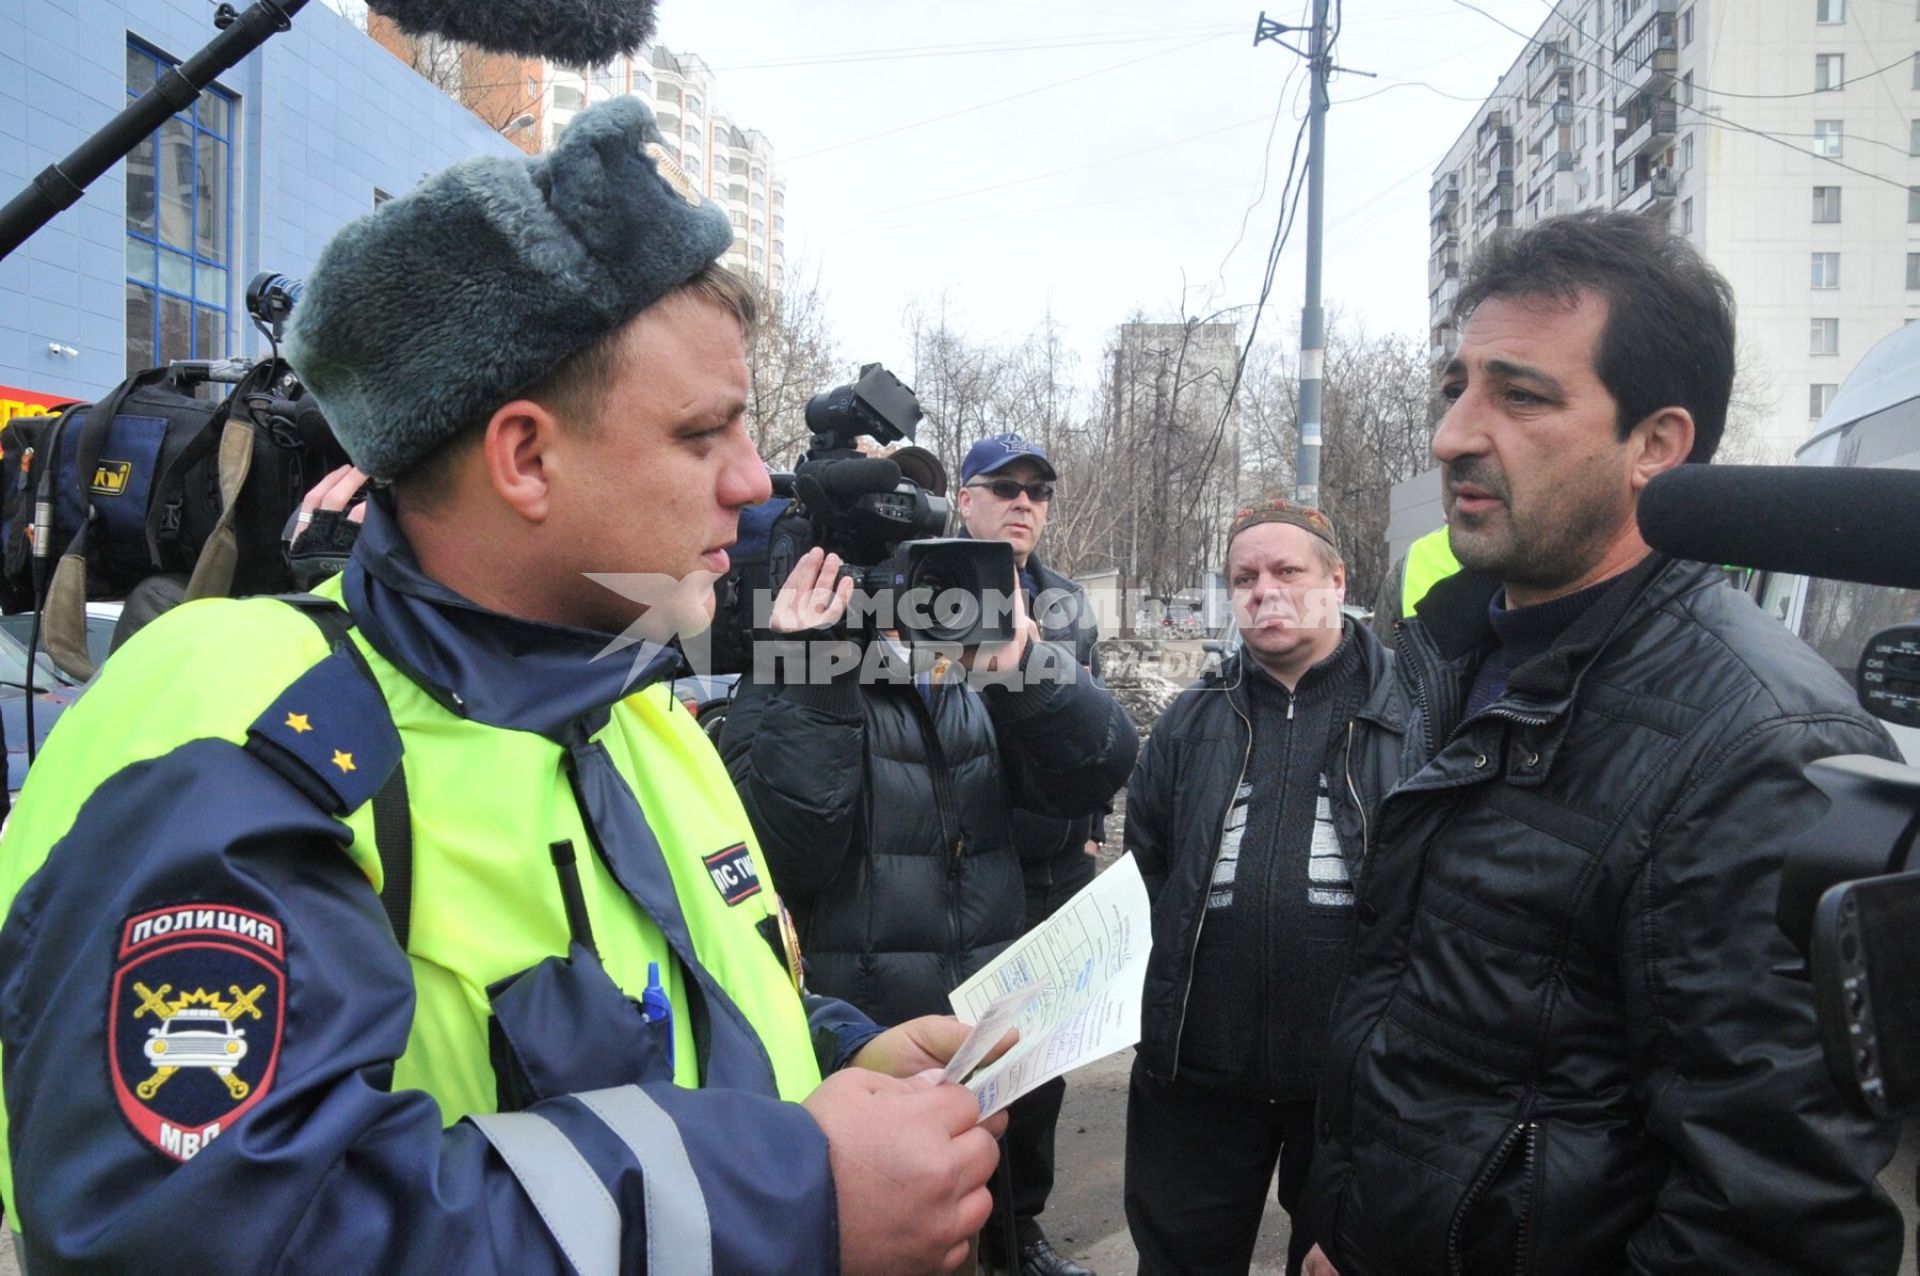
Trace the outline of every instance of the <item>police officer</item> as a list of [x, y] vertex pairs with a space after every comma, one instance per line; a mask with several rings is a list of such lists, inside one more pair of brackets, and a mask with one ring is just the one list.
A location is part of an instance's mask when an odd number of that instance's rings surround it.
[[168, 613], [117, 654], [43, 751], [0, 849], [0, 1060], [5, 1066], [0, 1193], [27, 1271], [136, 1270], [192, 1263], [211, 1270], [892, 1272], [952, 1270], [987, 1215], [994, 1132], [965, 1090], [923, 1077], [958, 1045], [956, 1022], [920, 1019], [884, 1033], [842, 1003], [802, 999], [791, 933], [725, 771], [664, 680], [676, 663], [665, 639], [704, 627], [740, 507], [767, 497], [768, 480], [743, 426], [750, 294], [712, 264], [732, 241], [725, 213], [677, 194], [654, 166], [659, 137], [644, 106], [625, 98], [581, 115], [551, 156], [460, 164], [339, 233], [312, 272], [291, 354], [356, 464], [381, 482], [346, 570], [304, 608], [273, 599], [197, 604]]

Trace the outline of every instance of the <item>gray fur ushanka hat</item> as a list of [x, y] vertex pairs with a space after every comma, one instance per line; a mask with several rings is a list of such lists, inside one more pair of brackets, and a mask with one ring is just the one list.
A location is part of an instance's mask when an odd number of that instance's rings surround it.
[[580, 114], [550, 154], [525, 160], [491, 157], [462, 161], [338, 232], [322, 253], [292, 318], [287, 355], [356, 465], [377, 479], [397, 478], [474, 423], [695, 275], [728, 249], [734, 236], [728, 216], [714, 202], [694, 202], [670, 186], [645, 148], [661, 139], [647, 106], [624, 96]]

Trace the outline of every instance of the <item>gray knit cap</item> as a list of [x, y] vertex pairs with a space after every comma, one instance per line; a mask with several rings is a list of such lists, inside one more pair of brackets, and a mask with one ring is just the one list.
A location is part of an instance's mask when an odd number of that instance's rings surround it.
[[637, 99], [623, 96], [579, 115], [550, 154], [529, 159], [479, 158], [458, 163], [336, 233], [309, 276], [288, 335], [288, 358], [320, 406], [349, 457], [375, 478], [396, 478], [486, 415], [701, 271], [730, 247], [734, 233], [724, 210], [671, 187], [646, 148], [661, 139], [650, 110]]

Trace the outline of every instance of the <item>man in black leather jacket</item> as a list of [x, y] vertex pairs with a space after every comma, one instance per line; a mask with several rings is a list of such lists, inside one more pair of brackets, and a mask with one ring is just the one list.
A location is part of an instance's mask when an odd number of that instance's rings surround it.
[[1895, 1149], [1896, 1130], [1852, 1115], [1826, 1076], [1808, 984], [1775, 972], [1797, 957], [1774, 921], [1783, 851], [1826, 806], [1802, 768], [1829, 754], [1894, 754], [1835, 671], [1705, 565], [1664, 559], [1639, 539], [1633, 511], [1646, 482], [1668, 468], [1710, 460], [1724, 425], [1735, 353], [1731, 291], [1686, 242], [1638, 216], [1579, 213], [1483, 247], [1459, 299], [1467, 324], [1441, 384], [1451, 406], [1435, 437], [1454, 552], [1467, 569], [1435, 586], [1399, 631], [1399, 673], [1413, 707], [1404, 777], [1376, 814], [1353, 964], [1334, 1011], [1306, 1209], [1322, 1247], [1307, 1262], [1313, 1276], [1414, 1276], [1464, 1272], [1750, 1276], [1893, 1274], [1902, 1254], [1900, 1217], [1874, 1180]]
[[[1143, 1275], [1227, 1276], [1248, 1271], [1269, 1189], [1295, 1215], [1314, 1145], [1312, 1117], [1330, 1002], [1344, 972], [1355, 929], [1354, 880], [1362, 867], [1369, 815], [1395, 771], [1406, 711], [1395, 694], [1390, 655], [1370, 630], [1343, 615], [1344, 569], [1331, 524], [1318, 510], [1273, 500], [1240, 512], [1227, 540], [1228, 583], [1243, 644], [1220, 671], [1186, 690], [1156, 724], [1129, 787], [1125, 834], [1151, 899], [1153, 941], [1144, 990], [1139, 1048], [1128, 1099], [1125, 1206]], [[1287, 1271], [1298, 1274], [1312, 1235], [1295, 1222]]]

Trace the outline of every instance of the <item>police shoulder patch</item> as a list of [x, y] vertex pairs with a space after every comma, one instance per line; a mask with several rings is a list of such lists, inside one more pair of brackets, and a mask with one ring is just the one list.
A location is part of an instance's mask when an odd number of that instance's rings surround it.
[[285, 936], [277, 919], [223, 903], [193, 901], [137, 913], [123, 923], [112, 980], [108, 1030], [109, 1069], [119, 1108], [138, 1135], [161, 1153], [177, 1161], [188, 1161], [268, 1094], [275, 1077], [285, 1015]]
[[760, 893], [761, 885], [756, 866], [747, 845], [742, 842], [703, 857], [703, 863], [725, 902], [731, 907]]

